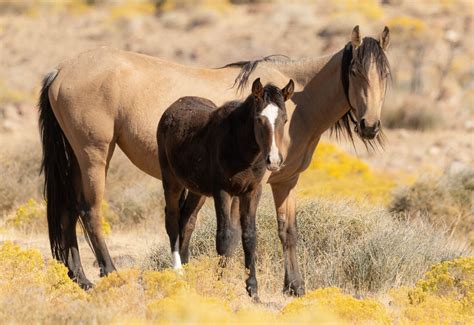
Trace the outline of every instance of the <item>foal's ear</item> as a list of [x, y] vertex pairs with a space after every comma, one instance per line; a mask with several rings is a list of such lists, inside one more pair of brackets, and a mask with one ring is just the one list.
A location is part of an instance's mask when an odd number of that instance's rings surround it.
[[388, 47], [390, 43], [390, 32], [388, 27], [386, 25], [379, 39], [379, 41], [381, 48], [385, 51]]
[[255, 97], [262, 98], [263, 96], [263, 86], [261, 82], [260, 83], [260, 78], [258, 78], [253, 82], [252, 87], [252, 93]]
[[351, 36], [351, 42], [354, 49], [357, 49], [362, 43], [362, 39], [359, 28], [359, 25], [357, 25], [353, 28]]
[[282, 89], [283, 96], [285, 101], [289, 100], [292, 96], [294, 92], [294, 83], [292, 79], [290, 79], [288, 84]]

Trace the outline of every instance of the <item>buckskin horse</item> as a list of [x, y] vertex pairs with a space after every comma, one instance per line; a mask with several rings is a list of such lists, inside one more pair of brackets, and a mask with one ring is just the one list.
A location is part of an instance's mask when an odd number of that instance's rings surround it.
[[[61, 64], [58, 68], [44, 77], [39, 103], [40, 116], [39, 120], [43, 149], [42, 169], [45, 176], [45, 190], [49, 236], [53, 256], [68, 267], [70, 276], [85, 289], [92, 285], [85, 275], [81, 264], [76, 235], [76, 222], [81, 219], [100, 268], [100, 274], [105, 275], [115, 270], [101, 230], [100, 206], [104, 195], [106, 174], [114, 149], [117, 144], [135, 165], [148, 174], [161, 180], [161, 172], [157, 158], [156, 129], [161, 115], [171, 103], [184, 96], [196, 96], [208, 98], [219, 106], [235, 97], [239, 90], [248, 90], [248, 79], [251, 74], [259, 75], [264, 83], [274, 82], [279, 88], [290, 79], [295, 80], [295, 94], [286, 105], [288, 118], [280, 150], [285, 160], [283, 169], [265, 175], [263, 181], [270, 183], [276, 209], [279, 236], [283, 249], [285, 273], [284, 292], [296, 295], [304, 294], [304, 283], [298, 267], [296, 251], [297, 239], [295, 189], [299, 176], [308, 166], [322, 133], [329, 129], [345, 134], [352, 140], [352, 124], [359, 137], [368, 145], [374, 145], [381, 137], [380, 115], [390, 74], [389, 64], [385, 52], [389, 44], [389, 31], [386, 26], [379, 38], [362, 38], [357, 25], [352, 31], [351, 40], [337, 53], [312, 59], [292, 60], [269, 57], [255, 61], [242, 61], [216, 69], [192, 68], [140, 54], [104, 48], [86, 52]], [[237, 229], [238, 203], [236, 198], [232, 203], [231, 229]], [[233, 253], [230, 244], [225, 255]]]

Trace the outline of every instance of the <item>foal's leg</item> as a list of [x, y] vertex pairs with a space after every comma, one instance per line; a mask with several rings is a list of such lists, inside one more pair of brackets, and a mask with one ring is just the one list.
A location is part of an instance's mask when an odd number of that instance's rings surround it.
[[240, 218], [242, 229], [242, 241], [245, 257], [245, 267], [248, 271], [249, 275], [246, 281], [246, 289], [249, 295], [256, 300], [258, 300], [258, 288], [256, 276], [255, 261], [256, 237], [256, 212], [262, 189], [260, 184], [258, 188], [251, 192], [240, 196], [240, 212], [241, 218]]
[[189, 243], [196, 223], [197, 215], [205, 201], [205, 197], [191, 192], [188, 192], [185, 202], [181, 209], [179, 223], [180, 232], [179, 236], [180, 254], [182, 263], [187, 263], [189, 258]]
[[229, 227], [229, 231], [231, 232], [230, 237], [230, 242], [225, 253], [225, 256], [232, 256], [238, 244], [241, 233], [240, 210], [239, 205], [240, 207], [240, 198], [237, 196], [233, 197], [231, 207], [231, 215]]
[[180, 198], [184, 188], [174, 177], [169, 171], [166, 165], [161, 162], [162, 171], [162, 179], [165, 198], [165, 224], [167, 233], [169, 237], [174, 269], [182, 269], [181, 260], [179, 252], [179, 230], [180, 208]]
[[304, 282], [299, 270], [296, 251], [297, 241], [296, 212], [295, 205], [296, 207], [295, 193], [294, 189], [298, 179], [297, 177], [290, 182], [279, 184], [271, 184], [276, 208], [278, 225], [278, 232], [282, 245], [283, 249], [285, 273], [284, 288], [285, 293], [298, 296], [305, 295]]
[[230, 217], [232, 196], [224, 190], [218, 190], [214, 195], [214, 201], [216, 213], [217, 222], [216, 245], [217, 252], [220, 256], [229, 257], [229, 247], [231, 243], [232, 233], [230, 229]]

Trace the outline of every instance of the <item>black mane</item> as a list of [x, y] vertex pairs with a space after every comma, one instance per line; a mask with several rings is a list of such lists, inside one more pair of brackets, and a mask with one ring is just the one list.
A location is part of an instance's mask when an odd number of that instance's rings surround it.
[[[376, 39], [369, 37], [365, 37], [360, 47], [358, 48], [356, 57], [353, 57], [352, 45], [351, 42], [347, 43], [343, 50], [343, 54], [341, 68], [341, 80], [348, 103], [349, 75], [351, 68], [354, 68], [356, 73], [361, 76], [364, 81], [368, 83], [369, 81], [367, 73], [373, 57], [375, 61], [378, 74], [381, 79], [390, 78], [391, 74], [390, 66], [387, 58], [379, 43]], [[223, 68], [230, 67], [240, 67], [241, 71], [235, 79], [233, 87], [237, 86], [237, 91], [242, 91], [246, 86], [250, 76], [261, 62], [288, 62], [292, 61], [286, 56], [280, 55], [270, 55], [258, 60], [246, 61], [241, 61], [225, 65]], [[334, 134], [338, 139], [344, 134], [353, 144], [354, 141], [352, 129], [357, 123], [352, 111], [349, 109], [330, 129], [331, 134]], [[384, 136], [382, 130], [375, 139], [370, 140], [359, 137], [366, 147], [376, 148], [378, 143], [383, 148]]]

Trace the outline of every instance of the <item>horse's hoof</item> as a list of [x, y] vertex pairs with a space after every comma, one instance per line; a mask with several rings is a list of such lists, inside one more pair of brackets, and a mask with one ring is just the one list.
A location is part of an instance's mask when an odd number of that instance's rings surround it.
[[301, 281], [296, 281], [285, 285], [283, 292], [284, 294], [292, 296], [300, 297], [304, 295], [305, 294], [304, 283]]

